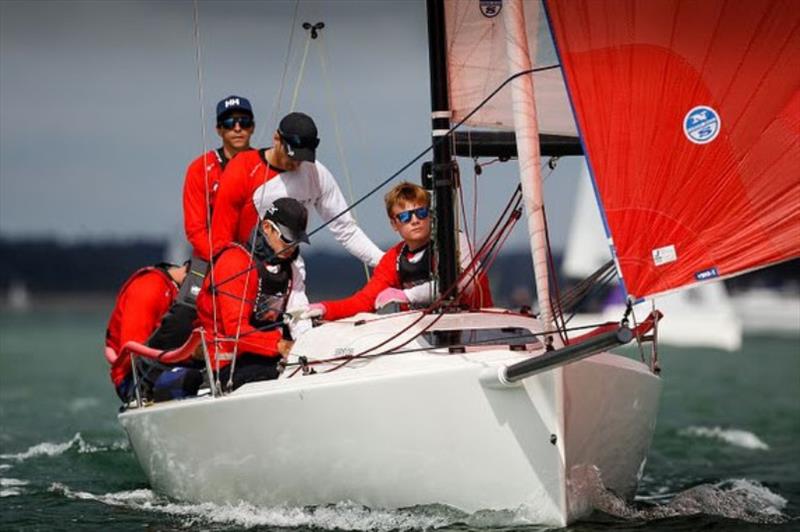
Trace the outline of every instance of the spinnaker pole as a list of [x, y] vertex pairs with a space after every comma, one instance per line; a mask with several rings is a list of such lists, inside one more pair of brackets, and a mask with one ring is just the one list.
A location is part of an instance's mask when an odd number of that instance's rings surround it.
[[451, 110], [449, 105], [446, 38], [444, 4], [443, 0], [427, 0], [429, 58], [432, 114], [432, 135], [434, 142], [441, 139], [434, 148], [431, 171], [434, 195], [436, 262], [439, 294], [443, 294], [449, 291], [447, 299], [452, 300], [457, 297], [457, 290], [454, 286], [457, 278], [458, 250], [456, 244], [455, 211], [456, 174], [449, 139], [444, 139], [450, 127]]

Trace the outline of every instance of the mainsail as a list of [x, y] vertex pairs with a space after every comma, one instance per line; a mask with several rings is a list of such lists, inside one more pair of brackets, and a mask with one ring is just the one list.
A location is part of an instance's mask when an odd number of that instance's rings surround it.
[[727, 277], [800, 256], [800, 12], [795, 1], [753, 0], [747, 2], [651, 0], [600, 2], [545, 1], [571, 99], [628, 296], [638, 299], [716, 278]]
[[[509, 77], [506, 42], [509, 35], [503, 13], [504, 3], [497, 1], [481, 1], [445, 0], [449, 94], [453, 122], [459, 121], [480, 104], [485, 97]], [[576, 129], [560, 69], [540, 71], [533, 76], [539, 129], [540, 133], [576, 136]], [[537, 51], [531, 61], [533, 68], [539, 68], [557, 65], [558, 61], [544, 15], [538, 16], [539, 0], [523, 0], [528, 49]], [[496, 95], [467, 122], [471, 126], [510, 130], [514, 129], [511, 90], [505, 89]]]

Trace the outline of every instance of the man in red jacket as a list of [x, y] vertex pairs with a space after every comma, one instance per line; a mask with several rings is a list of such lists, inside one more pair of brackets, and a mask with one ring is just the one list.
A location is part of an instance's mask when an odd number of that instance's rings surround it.
[[[398, 303], [402, 305], [419, 308], [429, 305], [436, 297], [432, 278], [432, 261], [430, 203], [430, 193], [416, 184], [402, 182], [385, 195], [386, 210], [392, 227], [404, 239], [385, 253], [375, 269], [372, 277], [366, 285], [348, 298], [309, 305], [303, 312], [292, 310], [302, 318], [321, 317], [328, 320], [333, 320], [348, 317], [361, 312], [371, 312], [390, 303]], [[461, 285], [461, 301], [474, 309], [493, 305], [485, 273], [480, 273], [470, 283]], [[460, 243], [461, 266], [464, 270], [472, 260], [467, 242], [463, 239]]]
[[222, 141], [221, 147], [203, 154], [192, 162], [187, 169], [183, 191], [184, 227], [187, 239], [193, 248], [193, 255], [207, 262], [210, 258], [210, 249], [209, 230], [217, 192], [222, 174], [227, 165], [238, 153], [251, 149], [250, 140], [255, 128], [254, 114], [250, 102], [245, 98], [232, 95], [220, 101], [216, 108], [216, 130]]
[[340, 214], [347, 209], [347, 203], [331, 172], [316, 157], [316, 149], [320, 141], [317, 128], [312, 118], [304, 113], [294, 112], [282, 118], [274, 134], [271, 148], [247, 151], [241, 154], [227, 166], [221, 181], [212, 219], [212, 236], [214, 253], [231, 242], [247, 242], [252, 230], [265, 212], [265, 207], [278, 198], [289, 197], [296, 199], [309, 210], [313, 207], [324, 222], [330, 222], [328, 228], [347, 251], [369, 266], [375, 266], [383, 253], [358, 226], [350, 213]]
[[309, 304], [305, 292], [305, 272], [299, 257], [299, 242], [306, 242], [307, 210], [294, 198], [279, 198], [266, 207], [265, 214], [246, 245], [231, 243], [218, 252], [198, 299], [198, 317], [203, 328], [213, 369], [219, 372], [219, 381], [235, 389], [248, 382], [278, 378], [278, 362], [290, 352], [295, 337], [310, 326], [308, 320], [284, 322], [286, 309]]
[[[148, 343], [153, 347], [164, 349], [179, 346], [186, 338], [151, 338], [162, 322], [163, 318], [173, 303], [186, 274], [186, 268], [164, 263], [144, 268], [134, 273], [125, 283], [119, 293], [107, 327], [105, 344], [107, 350], [112, 350], [114, 355], [119, 355], [122, 347], [129, 341]], [[117, 356], [110, 369], [111, 379], [118, 394], [123, 401], [127, 401], [130, 397], [132, 382], [130, 356]]]

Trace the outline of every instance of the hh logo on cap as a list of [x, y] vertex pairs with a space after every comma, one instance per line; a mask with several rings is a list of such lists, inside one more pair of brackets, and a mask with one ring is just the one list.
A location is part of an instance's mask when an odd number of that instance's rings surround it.
[[224, 102], [225, 108], [228, 108], [232, 106], [239, 106], [241, 101], [237, 98], [232, 98], [230, 99], [229, 99]]

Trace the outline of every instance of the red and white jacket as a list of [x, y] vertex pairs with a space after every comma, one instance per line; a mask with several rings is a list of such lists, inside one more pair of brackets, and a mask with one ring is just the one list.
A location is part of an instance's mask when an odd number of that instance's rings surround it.
[[[375, 301], [379, 293], [388, 288], [404, 288], [398, 269], [398, 258], [405, 246], [405, 242], [400, 242], [388, 250], [383, 256], [375, 269], [371, 278], [365, 286], [347, 298], [323, 302], [326, 308], [324, 316], [325, 320], [335, 320], [351, 316], [361, 312], [373, 312], [375, 308]], [[481, 272], [473, 282], [461, 286], [461, 302], [474, 309], [494, 306], [486, 274]], [[417, 306], [430, 304], [437, 296], [433, 289], [433, 281], [409, 288], [403, 290], [410, 303]], [[471, 263], [471, 256], [466, 245], [466, 239], [460, 239], [462, 268]]]
[[[264, 155], [265, 149], [241, 153], [229, 163], [223, 174], [216, 200], [212, 222], [213, 250], [220, 250], [231, 241], [247, 242], [253, 227], [274, 200], [283, 197], [291, 197], [303, 204], [307, 209], [314, 208], [325, 223], [348, 207], [342, 193], [333, 176], [319, 160], [314, 163], [302, 162], [296, 170], [289, 172], [270, 166]], [[336, 239], [354, 256], [371, 266], [377, 265], [383, 253], [357, 225], [350, 213], [346, 213], [328, 226]]]
[[210, 254], [209, 229], [210, 225], [209, 212], [213, 212], [217, 193], [223, 172], [223, 168], [228, 164], [223, 153], [219, 149], [210, 151], [198, 157], [188, 166], [185, 177], [183, 191], [183, 204], [184, 228], [186, 236], [193, 249], [193, 253], [204, 260], [209, 262]]

